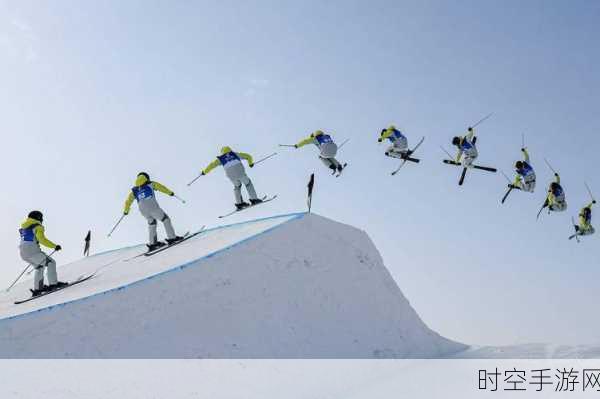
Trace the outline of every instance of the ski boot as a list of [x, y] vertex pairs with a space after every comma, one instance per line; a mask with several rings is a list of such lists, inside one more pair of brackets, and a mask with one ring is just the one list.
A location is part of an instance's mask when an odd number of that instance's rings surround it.
[[337, 172], [340, 173], [341, 173], [344, 167], [343, 165], [339, 164], [338, 164], [337, 168]]
[[263, 200], [261, 199], [258, 198], [254, 199], [250, 199], [250, 201], [251, 205], [255, 205], [263, 202]]
[[165, 245], [167, 245], [166, 244], [160, 241], [155, 242], [157, 243], [147, 244], [145, 245], [147, 246], [149, 252], [157, 249]]
[[332, 175], [334, 175], [336, 173], [337, 169], [335, 165], [330, 165], [330, 167], [329, 167], [332, 171]]
[[47, 286], [45, 290], [45, 291], [50, 292], [48, 291], [53, 291], [57, 289], [63, 288], [69, 285], [68, 283], [59, 281], [55, 284], [52, 284]]
[[243, 209], [249, 206], [250, 205], [246, 202], [242, 201], [241, 203], [236, 203], [235, 206], [238, 211]]
[[184, 239], [180, 236], [176, 236], [173, 238], [167, 238], [166, 241], [168, 245], [171, 245], [176, 243]]
[[39, 289], [30, 289], [31, 294], [32, 292], [32, 297], [36, 297], [39, 296], [48, 290], [48, 286], [42, 285], [43, 286]]

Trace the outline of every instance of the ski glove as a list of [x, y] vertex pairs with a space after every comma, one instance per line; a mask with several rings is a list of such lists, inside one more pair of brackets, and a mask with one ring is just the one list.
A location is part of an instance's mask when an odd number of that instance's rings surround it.
[[56, 245], [54, 249], [56, 250], [54, 251], [59, 251], [63, 248], [59, 245]]
[[124, 211], [123, 213], [125, 216], [128, 215], [129, 211]]
[[295, 143], [294, 148], [298, 149], [296, 148], [299, 148], [297, 144], [296, 145]]
[[172, 197], [176, 194], [173, 192], [171, 192], [170, 195]]
[[382, 142], [383, 141], [381, 137], [380, 139], [379, 137], [378, 142]]
[[250, 163], [249, 166], [251, 168], [255, 167], [254, 166], [254, 163]]

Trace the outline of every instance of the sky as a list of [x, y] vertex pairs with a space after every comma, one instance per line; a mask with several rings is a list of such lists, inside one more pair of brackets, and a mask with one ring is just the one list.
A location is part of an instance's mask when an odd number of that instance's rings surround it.
[[[580, 244], [566, 239], [572, 232], [571, 220], [589, 200], [583, 181], [600, 194], [597, 154], [600, 147], [600, 77], [599, 73], [600, 3], [593, 1], [300, 1], [85, 1], [0, 1], [0, 121], [3, 180], [0, 213], [1, 284], [8, 286], [25, 266], [18, 253], [18, 227], [32, 208], [44, 211], [47, 236], [65, 249], [54, 256], [60, 266], [80, 258], [87, 229], [92, 229], [94, 252], [140, 243], [147, 238], [147, 224], [135, 208], [109, 239], [106, 235], [121, 214], [124, 201], [139, 171], [145, 171], [188, 201], [185, 205], [169, 197], [158, 198], [179, 233], [224, 223], [216, 218], [233, 207], [232, 186], [220, 168], [188, 188], [186, 184], [227, 145], [260, 158], [277, 150], [278, 155], [248, 171], [259, 193], [280, 195], [276, 201], [229, 218], [231, 222], [305, 210], [306, 183], [311, 172], [316, 174], [313, 211], [367, 231], [402, 291], [425, 322], [442, 335], [469, 344], [496, 345], [541, 342], [573, 344], [597, 344], [600, 267], [599, 237], [586, 237]], [[494, 115], [478, 127], [479, 164], [499, 168], [512, 176], [512, 166], [519, 157], [523, 133], [539, 181], [535, 194], [514, 192], [503, 206], [499, 203], [507, 184], [502, 174], [470, 171], [462, 188], [457, 185], [460, 169], [441, 163], [452, 137], [492, 111]], [[338, 155], [349, 167], [339, 179], [329, 176], [312, 145], [299, 150], [278, 148], [278, 144], [296, 142], [319, 128], [338, 140], [351, 139]], [[404, 131], [412, 144], [426, 137], [416, 154], [421, 164], [407, 164], [396, 177], [389, 174], [399, 163], [384, 156], [385, 146], [377, 143], [378, 132], [392, 122]], [[542, 159], [547, 158], [561, 175], [569, 206], [567, 212], [535, 218], [553, 174]]]

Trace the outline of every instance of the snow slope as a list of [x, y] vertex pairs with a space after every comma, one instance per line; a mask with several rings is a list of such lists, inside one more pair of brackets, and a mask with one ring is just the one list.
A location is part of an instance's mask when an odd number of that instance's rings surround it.
[[464, 350], [465, 346], [446, 339], [429, 329], [420, 319], [403, 295], [384, 265], [374, 245], [363, 231], [314, 215], [292, 214], [216, 228], [152, 257], [131, 258], [144, 250], [139, 246], [104, 253], [58, 268], [61, 279], [69, 280], [96, 272], [95, 278], [81, 284], [22, 305], [13, 305], [14, 300], [28, 296], [29, 280], [0, 297], [0, 357], [11, 358], [390, 358], [440, 357]]

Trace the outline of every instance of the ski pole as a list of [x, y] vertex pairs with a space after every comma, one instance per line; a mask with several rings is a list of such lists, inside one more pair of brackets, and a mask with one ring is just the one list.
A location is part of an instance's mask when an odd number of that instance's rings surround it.
[[296, 145], [284, 144], [279, 144], [280, 147], [296, 147]]
[[595, 202], [595, 199], [590, 188], [586, 182], [584, 182], [584, 184], [593, 202], [594, 200]]
[[[20, 274], [16, 279], [5, 291], [5, 292], [9, 292], [10, 289], [16, 284], [29, 268], [29, 267], [33, 265], [30, 262], [26, 267]], [[52, 256], [56, 251], [57, 250], [53, 250], [49, 255], [46, 256], [48, 257]]]
[[501, 172], [504, 176], [510, 185], [512, 183], [509, 177], [501, 170]]
[[553, 172], [556, 174], [557, 174], [557, 173], [553, 167], [551, 165], [545, 157], [544, 160], [547, 165], [551, 170]]
[[342, 148], [350, 139], [349, 138], [345, 140], [338, 146], [338, 150]]
[[523, 131], [522, 136], [522, 147], [520, 148], [525, 148], [525, 134]]
[[175, 194], [173, 194], [173, 196], [184, 204], [186, 204], [186, 201], [180, 197]]
[[486, 120], [493, 115], [493, 112], [492, 112], [471, 126], [471, 128], [474, 128], [485, 121]]
[[108, 234], [107, 237], [111, 237], [112, 233], [114, 232], [117, 227], [122, 221], [126, 215], [124, 213], [119, 219], [117, 222]]
[[253, 165], [256, 165], [278, 154], [276, 153], [278, 152], [275, 152], [255, 162], [254, 163]]
[[189, 186], [190, 186], [194, 183], [201, 177], [204, 175], [202, 174], [200, 174], [190, 182], [186, 185]]
[[449, 160], [453, 160], [453, 158], [451, 154], [443, 147], [440, 144], [440, 148], [448, 155], [449, 159]]

